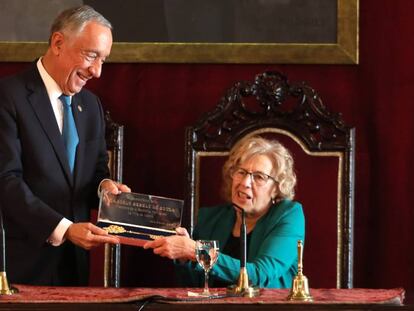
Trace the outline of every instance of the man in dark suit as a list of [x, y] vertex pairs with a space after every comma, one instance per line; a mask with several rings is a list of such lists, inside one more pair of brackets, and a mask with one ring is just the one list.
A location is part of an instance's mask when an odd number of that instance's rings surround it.
[[[131, 189], [107, 179], [108, 173], [103, 110], [98, 97], [82, 88], [89, 79], [100, 77], [103, 62], [110, 53], [112, 42], [112, 25], [100, 14], [87, 5], [61, 12], [53, 23], [47, 52], [26, 71], [0, 81], [0, 205], [3, 213], [6, 241], [7, 274], [10, 281], [16, 283], [47, 285], [86, 285], [88, 278], [88, 256], [86, 250], [103, 243], [118, 243], [118, 239], [110, 236], [103, 230], [89, 222], [89, 210], [97, 205], [97, 191], [106, 190], [112, 193], [127, 192]], [[67, 155], [65, 127], [70, 123], [66, 118], [70, 118], [75, 125], [71, 130], [75, 135], [73, 156]], [[61, 95], [65, 95], [73, 113], [66, 113]]]

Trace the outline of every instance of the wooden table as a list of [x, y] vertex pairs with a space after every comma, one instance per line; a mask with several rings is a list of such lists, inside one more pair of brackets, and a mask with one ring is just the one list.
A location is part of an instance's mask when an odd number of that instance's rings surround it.
[[[312, 303], [304, 303], [287, 301], [288, 290], [268, 289], [262, 289], [259, 297], [252, 298], [240, 297], [227, 297], [215, 299], [200, 299], [187, 296], [189, 290], [194, 291], [200, 289], [176, 288], [118, 288], [84, 287], [49, 287], [16, 285], [20, 292], [10, 296], [6, 295], [0, 296], [0, 310], [81, 310], [89, 311], [100, 310], [139, 310], [142, 305], [144, 310], [195, 310], [199, 311], [210, 310], [302, 310], [414, 310], [414, 305], [403, 305], [405, 292], [402, 288], [390, 289], [311, 289], [311, 293], [314, 299]], [[225, 295], [225, 289], [215, 289], [221, 295]]]

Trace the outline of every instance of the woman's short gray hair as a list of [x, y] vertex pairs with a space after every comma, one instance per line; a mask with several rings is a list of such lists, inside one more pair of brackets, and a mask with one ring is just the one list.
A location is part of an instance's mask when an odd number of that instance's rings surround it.
[[276, 201], [279, 201], [283, 199], [293, 199], [295, 194], [296, 176], [294, 170], [294, 162], [290, 152], [279, 142], [275, 140], [269, 140], [259, 136], [254, 136], [245, 138], [236, 143], [231, 150], [228, 158], [223, 167], [222, 176], [223, 174], [223, 187], [222, 189], [224, 198], [230, 202], [231, 200], [231, 191], [232, 181], [231, 174], [233, 170], [246, 161], [257, 155], [265, 155], [270, 159], [273, 165], [271, 176], [276, 180], [277, 194]]
[[83, 5], [81, 6], [72, 8], [65, 10], [58, 15], [52, 24], [50, 32], [49, 43], [50, 44], [51, 37], [55, 32], [72, 33], [78, 33], [82, 31], [87, 22], [93, 21], [98, 23], [112, 30], [112, 26], [110, 22], [102, 15], [96, 11], [91, 7], [87, 5]]

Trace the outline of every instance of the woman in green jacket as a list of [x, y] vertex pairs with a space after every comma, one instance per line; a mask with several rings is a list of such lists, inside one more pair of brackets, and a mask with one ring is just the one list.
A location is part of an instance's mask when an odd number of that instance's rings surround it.
[[226, 200], [231, 203], [220, 206], [200, 209], [193, 240], [184, 228], [177, 228], [177, 235], [154, 240], [145, 244], [143, 248], [152, 248], [155, 254], [176, 260], [177, 271], [181, 286], [202, 286], [204, 277], [203, 270], [197, 263], [195, 256], [195, 239], [219, 240], [220, 253], [216, 263], [210, 271], [211, 286], [223, 287], [237, 283], [240, 267], [240, 236], [241, 212], [235, 205], [245, 210], [247, 233], [247, 272], [252, 285], [260, 287], [277, 288], [290, 288], [297, 271], [297, 240], [304, 240], [305, 230], [305, 222], [301, 204], [293, 200], [296, 181], [292, 157], [287, 149], [278, 142], [256, 136], [244, 138], [233, 147], [223, 168], [223, 193]]

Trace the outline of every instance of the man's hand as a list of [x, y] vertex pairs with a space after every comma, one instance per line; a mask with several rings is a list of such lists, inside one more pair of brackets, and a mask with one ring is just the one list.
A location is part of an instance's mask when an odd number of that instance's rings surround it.
[[91, 223], [72, 223], [69, 227], [65, 234], [65, 238], [69, 240], [76, 245], [88, 250], [104, 243], [108, 243], [115, 244], [119, 243], [119, 238], [109, 235], [108, 232], [99, 227], [96, 226]]
[[101, 183], [100, 188], [101, 191], [106, 191], [109, 193], [116, 195], [122, 192], [131, 192], [131, 190], [127, 185], [119, 183], [109, 179], [106, 179]]

